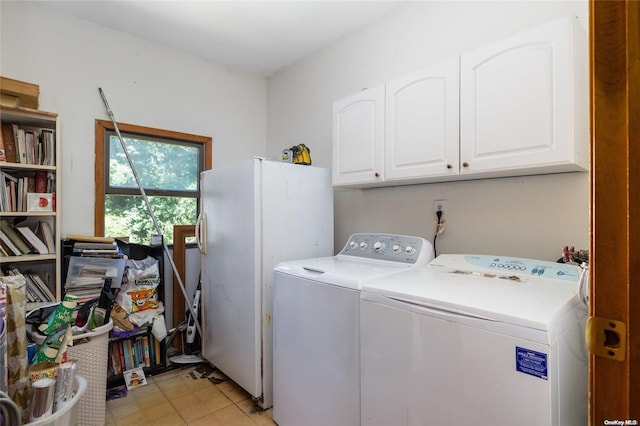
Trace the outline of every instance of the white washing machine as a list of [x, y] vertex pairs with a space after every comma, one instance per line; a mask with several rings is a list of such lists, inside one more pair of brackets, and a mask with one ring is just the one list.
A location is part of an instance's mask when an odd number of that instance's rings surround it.
[[370, 280], [390, 276], [426, 265], [433, 257], [432, 245], [421, 237], [383, 234], [353, 234], [337, 256], [280, 263], [274, 269], [273, 308], [273, 419], [280, 426], [352, 426], [360, 424], [360, 291], [362, 285]]
[[577, 290], [581, 269], [574, 265], [515, 258], [471, 255], [441, 255], [425, 267], [364, 284], [361, 294], [361, 327], [362, 425], [468, 425], [582, 426], [587, 424], [587, 355], [584, 337], [587, 309], [578, 299]]

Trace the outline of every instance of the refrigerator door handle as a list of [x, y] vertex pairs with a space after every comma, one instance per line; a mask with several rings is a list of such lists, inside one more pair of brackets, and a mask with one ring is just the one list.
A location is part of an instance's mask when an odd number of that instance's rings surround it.
[[196, 221], [195, 230], [196, 243], [199, 250], [201, 254], [206, 254], [207, 250], [206, 219], [206, 212], [201, 212], [198, 217]]

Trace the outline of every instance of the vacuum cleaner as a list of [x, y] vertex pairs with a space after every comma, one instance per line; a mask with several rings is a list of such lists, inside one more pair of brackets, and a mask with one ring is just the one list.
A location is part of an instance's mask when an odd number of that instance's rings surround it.
[[197, 288], [194, 295], [192, 308], [187, 314], [185, 321], [179, 325], [174, 330], [174, 333], [171, 333], [168, 339], [173, 339], [175, 331], [184, 332], [182, 340], [183, 352], [182, 354], [174, 356], [168, 358], [171, 363], [178, 364], [187, 364], [200, 363], [205, 361], [201, 357], [193, 352], [193, 348], [197, 335], [197, 325], [199, 309], [201, 289], [201, 283], [199, 279]]

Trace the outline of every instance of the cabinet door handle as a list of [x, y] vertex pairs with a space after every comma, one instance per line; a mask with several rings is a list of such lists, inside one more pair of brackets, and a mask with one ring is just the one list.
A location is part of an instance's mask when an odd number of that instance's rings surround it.
[[451, 169], [454, 167], [450, 164], [447, 164], [447, 169]]
[[463, 162], [463, 167], [465, 167], [465, 168], [469, 167], [469, 163], [467, 162]]
[[380, 177], [380, 173], [379, 172], [375, 172], [374, 175], [376, 178], [379, 177]]

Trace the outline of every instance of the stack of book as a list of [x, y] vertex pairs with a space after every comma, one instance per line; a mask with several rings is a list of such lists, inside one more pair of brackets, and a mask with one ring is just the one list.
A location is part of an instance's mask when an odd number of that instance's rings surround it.
[[108, 257], [115, 258], [121, 258], [124, 256], [120, 252], [117, 244], [114, 240], [113, 242], [73, 242], [73, 251], [74, 255], [81, 256]]
[[23, 273], [19, 270], [16, 265], [9, 265], [3, 268], [3, 272], [7, 275], [14, 276], [22, 275], [26, 281], [26, 295], [28, 303], [47, 303], [57, 301], [52, 291], [36, 271], [27, 271]]
[[73, 252], [69, 259], [69, 264], [65, 284], [65, 293], [72, 294], [78, 297], [80, 303], [100, 297], [106, 279], [111, 278], [111, 288], [120, 287], [126, 261], [114, 238], [94, 237], [86, 237], [74, 235], [68, 235], [68, 239], [72, 242]]

